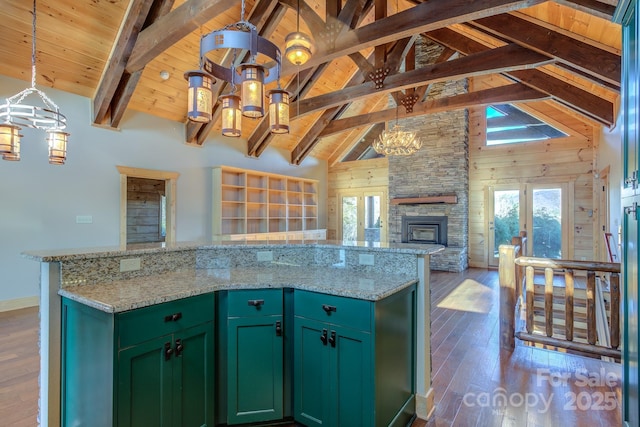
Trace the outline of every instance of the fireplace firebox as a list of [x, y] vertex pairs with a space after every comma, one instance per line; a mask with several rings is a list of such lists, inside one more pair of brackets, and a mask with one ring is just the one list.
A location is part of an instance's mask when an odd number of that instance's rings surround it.
[[447, 225], [448, 221], [446, 216], [402, 216], [402, 229], [401, 237], [403, 243], [438, 244], [447, 246]]

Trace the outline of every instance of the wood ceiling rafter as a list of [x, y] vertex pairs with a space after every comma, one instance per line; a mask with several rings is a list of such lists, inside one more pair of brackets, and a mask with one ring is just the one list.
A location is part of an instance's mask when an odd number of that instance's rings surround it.
[[595, 0], [553, 0], [557, 3], [596, 16], [611, 21], [616, 8], [615, 6]]
[[[347, 109], [352, 104], [349, 102], [326, 109], [301, 139], [291, 153], [291, 164], [298, 165], [308, 156], [319, 141], [318, 137], [325, 128], [330, 122], [339, 118]], [[408, 38], [400, 40], [387, 46], [391, 46], [390, 50], [386, 55], [388, 59], [387, 63], [391, 74], [396, 74], [402, 64], [402, 60], [413, 45], [417, 36], [413, 36]], [[360, 68], [361, 72], [360, 76], [354, 75], [344, 88], [352, 87], [363, 84], [367, 79], [367, 74], [364, 69]], [[372, 67], [368, 59], [363, 57], [365, 64], [363, 67]]]
[[492, 34], [503, 37], [510, 41], [555, 58], [561, 63], [582, 71], [597, 83], [601, 80], [616, 86], [619, 91], [621, 75], [621, 56], [613, 53], [603, 50], [571, 37], [551, 30], [510, 14], [502, 14], [472, 21], [476, 25]]
[[[526, 68], [531, 68], [551, 63], [552, 59], [546, 56], [517, 45], [512, 44], [502, 47], [488, 50], [443, 63], [430, 65], [408, 72], [391, 75], [386, 79], [384, 87], [375, 91], [376, 95], [446, 80], [455, 80], [473, 76], [491, 74]], [[374, 92], [372, 84], [366, 83], [360, 85], [298, 101], [291, 108], [293, 112], [291, 116], [293, 119], [306, 114], [366, 97]]]
[[320, 133], [319, 137], [325, 137], [351, 129], [371, 124], [389, 121], [395, 119], [397, 114], [398, 119], [437, 113], [450, 110], [491, 105], [491, 104], [536, 101], [550, 99], [550, 96], [520, 83], [514, 83], [508, 85], [431, 100], [417, 103], [411, 113], [389, 109], [333, 121]]
[[[160, 17], [169, 12], [175, 0], [133, 0], [130, 4], [122, 23], [118, 37], [113, 46], [109, 61], [104, 71], [99, 85], [94, 96], [93, 105], [93, 121], [97, 124], [106, 124], [116, 127], [140, 76], [140, 72], [130, 73], [125, 71], [126, 63], [133, 50], [140, 31]], [[116, 109], [118, 117], [115, 124], [113, 118]]]
[[[503, 73], [512, 80], [519, 81], [531, 87], [549, 95], [556, 101], [590, 119], [609, 126], [614, 124], [614, 112], [612, 103], [576, 86], [570, 84], [565, 81], [535, 69], [507, 71]], [[478, 42], [447, 28], [443, 28], [424, 34], [429, 38], [442, 45], [456, 50], [464, 55], [475, 54], [494, 50]]]
[[[260, 36], [267, 38], [274, 32], [285, 12], [284, 6], [275, 0], [258, 0], [249, 14], [247, 20], [255, 26]], [[187, 120], [185, 127], [185, 143], [201, 146], [205, 141], [219, 119], [221, 112], [220, 103], [214, 103], [212, 114], [212, 119], [207, 123], [203, 123]], [[228, 85], [226, 81], [217, 80], [212, 89], [213, 95], [213, 99], [218, 99]], [[234, 58], [234, 53], [230, 49], [225, 55], [222, 62], [226, 67], [230, 66]], [[247, 58], [246, 51], [243, 57]]]
[[[343, 28], [347, 23], [356, 25], [373, 5], [369, 4], [362, 7], [360, 0], [349, 0], [343, 8], [340, 8], [339, 1], [332, 5], [327, 2], [327, 21], [336, 21], [342, 23]], [[305, 96], [312, 88], [311, 82], [317, 81], [318, 77], [324, 72], [329, 63], [327, 62], [315, 67], [306, 69], [298, 73], [298, 79], [292, 79], [285, 89], [294, 95], [292, 100], [298, 100]], [[253, 131], [247, 142], [247, 156], [259, 157], [273, 139], [273, 135], [269, 131], [269, 118], [267, 113]], [[310, 10], [305, 15], [308, 21], [305, 21], [310, 28], [316, 28], [316, 33], [320, 33], [327, 30], [325, 23], [314, 11]], [[358, 66], [360, 59], [357, 55], [354, 55], [354, 61]], [[360, 65], [364, 66], [369, 63], [363, 57], [364, 61]], [[331, 17], [330, 13], [338, 13], [336, 17]]]
[[[431, 0], [367, 25], [348, 31], [335, 41], [335, 46], [317, 53], [302, 68], [308, 68], [374, 46], [391, 42], [420, 33], [442, 28], [455, 23], [461, 23], [480, 18], [523, 8], [544, 2], [547, 0], [523, 0], [519, 1], [499, 0], [487, 0], [479, 2], [440, 0]], [[288, 65], [283, 68], [283, 75], [293, 74], [298, 70], [292, 65]]]

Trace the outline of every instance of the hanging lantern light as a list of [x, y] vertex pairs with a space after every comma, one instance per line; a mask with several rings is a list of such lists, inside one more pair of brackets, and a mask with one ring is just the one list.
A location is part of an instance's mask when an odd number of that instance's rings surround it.
[[210, 74], [201, 70], [193, 70], [185, 72], [184, 77], [189, 81], [188, 96], [188, 109], [187, 116], [189, 120], [204, 123], [208, 123], [212, 118], [212, 112], [213, 108], [212, 99], [212, 86], [216, 79]]
[[20, 160], [20, 138], [23, 136], [19, 134], [20, 126], [4, 123], [0, 125], [0, 154], [2, 154], [4, 160]]
[[253, 118], [261, 118], [264, 114], [264, 67], [256, 64], [243, 64], [240, 66], [241, 80], [242, 107], [242, 115]]
[[299, 65], [303, 65], [310, 59], [312, 54], [311, 49], [312, 43], [309, 37], [302, 32], [296, 31], [287, 35], [285, 39], [285, 56], [292, 64]]
[[275, 134], [284, 134], [289, 133], [290, 126], [289, 125], [289, 116], [290, 94], [279, 87], [269, 91], [269, 109], [270, 131]]
[[62, 165], [66, 162], [67, 140], [69, 134], [58, 130], [47, 131], [48, 136], [47, 137], [49, 149], [49, 164]]
[[220, 96], [219, 99], [222, 104], [222, 135], [229, 137], [241, 137], [241, 101], [239, 96], [232, 92], [232, 93]]

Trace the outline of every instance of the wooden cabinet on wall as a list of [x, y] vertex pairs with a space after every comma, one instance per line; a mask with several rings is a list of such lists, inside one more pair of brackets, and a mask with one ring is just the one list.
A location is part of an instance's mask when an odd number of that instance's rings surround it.
[[237, 235], [253, 235], [265, 233], [282, 235], [282, 233], [316, 231], [318, 227], [318, 181], [224, 166], [213, 167], [213, 233], [214, 237]]

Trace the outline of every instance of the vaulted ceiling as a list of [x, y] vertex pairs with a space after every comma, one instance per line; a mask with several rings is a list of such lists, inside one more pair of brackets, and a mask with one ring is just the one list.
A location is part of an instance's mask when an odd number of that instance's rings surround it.
[[[282, 85], [296, 96], [291, 108], [292, 126], [291, 134], [272, 136], [266, 131], [268, 120], [244, 118], [242, 138], [247, 141], [247, 154], [258, 157], [269, 145], [291, 151], [291, 163], [300, 164], [308, 154], [335, 163], [348, 154], [372, 126], [400, 117], [422, 115], [445, 110], [496, 104], [528, 102], [549, 102], [592, 125], [612, 126], [615, 122], [621, 75], [620, 46], [620, 27], [610, 21], [618, 1], [576, 0], [555, 1], [455, 0], [300, 0], [300, 29], [314, 38], [315, 47], [312, 59], [301, 67], [283, 63]], [[220, 134], [219, 110], [215, 106], [213, 122], [206, 125], [186, 121], [187, 87], [183, 72], [198, 68], [200, 36], [240, 20], [241, 0], [37, 0], [37, 84], [92, 98], [94, 124], [127, 128], [125, 111], [129, 109], [185, 123], [185, 143], [203, 144]], [[3, 22], [0, 28], [0, 75], [31, 81], [31, 0], [0, 0]], [[261, 35], [284, 49], [285, 36], [296, 29], [298, 0], [246, 0], [246, 19], [255, 25]], [[490, 75], [502, 76], [493, 87], [447, 97], [427, 97], [430, 87], [444, 81]], [[415, 61], [417, 41], [438, 44], [438, 55], [428, 61]], [[215, 51], [215, 61], [228, 64], [234, 56], [228, 52]], [[220, 81], [213, 90], [218, 95], [229, 89]], [[374, 77], [385, 73], [382, 85]]]

